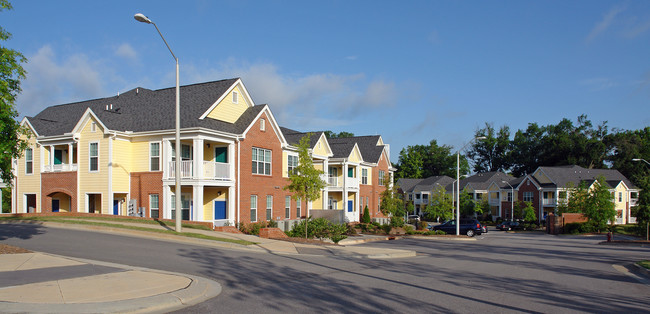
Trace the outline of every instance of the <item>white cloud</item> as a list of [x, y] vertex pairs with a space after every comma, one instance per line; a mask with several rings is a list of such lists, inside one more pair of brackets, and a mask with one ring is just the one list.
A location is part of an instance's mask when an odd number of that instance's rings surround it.
[[54, 50], [47, 44], [38, 50], [35, 54], [27, 57], [29, 61], [25, 66], [27, 73], [26, 79], [22, 83], [22, 92], [17, 99], [17, 110], [21, 116], [32, 116], [49, 106], [67, 102], [85, 100], [103, 96], [103, 84], [100, 74], [96, 69], [97, 65], [91, 63], [86, 55], [82, 54], [72, 55], [64, 60], [57, 60]]
[[614, 22], [617, 15], [626, 9], [622, 7], [616, 6], [611, 9], [604, 15], [602, 20], [597, 24], [594, 27], [589, 34], [586, 39], [587, 43], [591, 41], [599, 35], [607, 30]]
[[353, 61], [358, 59], [358, 57], [356, 56], [346, 56], [345, 59], [349, 61]]
[[623, 33], [624, 36], [628, 38], [633, 39], [643, 34], [649, 30], [650, 30], [650, 20], [646, 20], [639, 23], [631, 23], [631, 24], [628, 29], [626, 29]]
[[618, 85], [615, 81], [609, 78], [602, 77], [598, 77], [596, 78], [592, 78], [583, 80], [579, 82], [579, 85], [587, 87], [590, 91], [600, 91], [608, 89], [614, 87]]
[[130, 44], [126, 43], [123, 43], [115, 50], [115, 54], [120, 57], [130, 60], [134, 61], [137, 60], [137, 54]]
[[283, 74], [278, 67], [271, 63], [241, 64], [231, 59], [221, 65], [221, 69], [204, 69], [204, 67], [186, 66], [185, 71], [193, 82], [202, 82], [231, 77], [241, 77], [248, 89], [254, 101], [258, 104], [269, 104], [281, 124], [303, 130], [332, 129], [336, 127], [343, 127], [355, 124], [360, 112], [365, 112], [365, 120], [369, 116], [390, 114], [397, 100], [397, 88], [395, 82], [384, 80], [368, 80], [364, 74], [340, 75], [329, 73], [307, 74]]

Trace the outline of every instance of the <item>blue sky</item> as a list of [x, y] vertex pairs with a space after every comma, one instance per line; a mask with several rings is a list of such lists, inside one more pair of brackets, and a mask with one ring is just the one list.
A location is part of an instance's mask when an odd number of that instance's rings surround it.
[[426, 144], [432, 139], [459, 148], [472, 138], [474, 131], [488, 122], [524, 130], [529, 123], [551, 124], [586, 113], [595, 125], [607, 120], [610, 127], [638, 129], [650, 126], [650, 1], [246, 1], [51, 1], [13, 0], [14, 10], [0, 12], [0, 24], [14, 37], [3, 45], [19, 50], [29, 59], [22, 93], [17, 100], [20, 117], [35, 115], [47, 106], [110, 96], [138, 87], [153, 89], [172, 87], [175, 83], [174, 61], [153, 26], [135, 21], [132, 15], [142, 12], [156, 23], [180, 61], [181, 85], [241, 76], [256, 104], [269, 104], [280, 125], [304, 131], [317, 130], [349, 131], [357, 135], [381, 134], [391, 147], [391, 160], [397, 163], [399, 151], [407, 145]]

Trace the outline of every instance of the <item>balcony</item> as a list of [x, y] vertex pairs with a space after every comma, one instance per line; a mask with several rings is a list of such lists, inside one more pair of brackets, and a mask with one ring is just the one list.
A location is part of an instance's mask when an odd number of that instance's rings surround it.
[[[222, 181], [227, 181], [232, 180], [230, 170], [230, 163], [223, 163], [208, 161], [203, 161], [203, 171], [202, 176], [194, 176], [194, 161], [190, 160], [186, 160], [181, 162], [181, 179], [200, 179]], [[168, 163], [168, 172], [167, 177], [170, 179], [175, 179], [175, 173], [176, 165], [174, 161]]]
[[[331, 188], [343, 188], [343, 180], [342, 180], [338, 177], [327, 177], [323, 175], [321, 178], [325, 179], [326, 177], [327, 186]], [[356, 178], [345, 177], [345, 186], [350, 189], [358, 189], [359, 187], [359, 180], [360, 179]]]
[[630, 207], [633, 207], [637, 205], [638, 203], [638, 199], [630, 199]]
[[488, 203], [489, 203], [490, 206], [499, 206], [500, 204], [500, 199], [498, 198], [490, 198]]
[[421, 204], [426, 205], [430, 202], [429, 201], [428, 199], [416, 199], [414, 202], [415, 205], [419, 205]]
[[45, 165], [43, 171], [44, 172], [58, 172], [73, 171], [77, 171], [78, 169], [78, 165], [76, 164], [57, 164], [53, 165]]
[[544, 198], [543, 201], [543, 206], [556, 206], [557, 204], [557, 200], [554, 198]]

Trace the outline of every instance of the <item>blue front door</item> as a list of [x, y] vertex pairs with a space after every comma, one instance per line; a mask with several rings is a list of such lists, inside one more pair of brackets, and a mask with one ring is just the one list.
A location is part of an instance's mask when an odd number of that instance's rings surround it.
[[113, 210], [113, 214], [115, 215], [119, 215], [119, 200], [114, 200]]
[[53, 199], [52, 202], [52, 212], [59, 212], [60, 208], [60, 201], [57, 199]]
[[348, 204], [347, 211], [349, 212], [353, 212], [353, 202], [352, 200], [348, 200]]
[[226, 201], [214, 201], [214, 220], [227, 219], [226, 210]]

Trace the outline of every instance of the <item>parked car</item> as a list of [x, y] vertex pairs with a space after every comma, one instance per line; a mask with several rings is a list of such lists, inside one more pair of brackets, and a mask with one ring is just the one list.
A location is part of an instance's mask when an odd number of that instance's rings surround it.
[[502, 222], [495, 227], [498, 229], [504, 231], [517, 230], [522, 229], [522, 227], [520, 223], [516, 221], [504, 221]]
[[[477, 219], [460, 219], [460, 223], [459, 227], [460, 231], [460, 234], [464, 234], [470, 237], [484, 233], [484, 228]], [[439, 230], [443, 231], [448, 234], [456, 234], [456, 220], [450, 220], [442, 224], [438, 225], [432, 227], [432, 230]]]
[[421, 219], [419, 215], [408, 215], [407, 219], [407, 223], [414, 224], [415, 224], [419, 223]]

